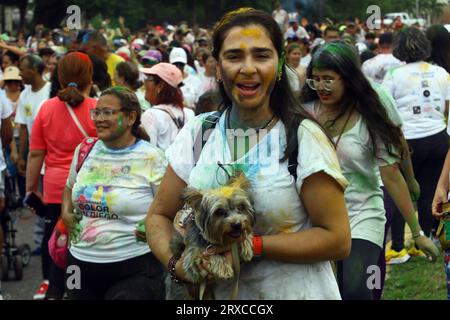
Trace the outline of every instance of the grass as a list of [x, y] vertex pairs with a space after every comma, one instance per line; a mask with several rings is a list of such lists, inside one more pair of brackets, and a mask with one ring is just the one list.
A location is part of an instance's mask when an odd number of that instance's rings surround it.
[[427, 259], [419, 257], [413, 257], [405, 264], [387, 266], [387, 276], [382, 300], [447, 300], [447, 289], [443, 258], [442, 252], [436, 263], [430, 263]]

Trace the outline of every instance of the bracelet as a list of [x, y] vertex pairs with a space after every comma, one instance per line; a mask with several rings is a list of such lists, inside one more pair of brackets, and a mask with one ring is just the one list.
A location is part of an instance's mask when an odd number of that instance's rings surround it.
[[262, 259], [263, 253], [262, 254], [263, 246], [262, 236], [258, 235], [253, 235], [253, 240], [252, 238], [253, 246], [253, 258], [258, 261]]
[[175, 269], [176, 269], [176, 265], [177, 261], [182, 257], [173, 255], [169, 260], [168, 265], [168, 271], [170, 275], [171, 280], [175, 283], [178, 284], [183, 284], [184, 282], [182, 280], [177, 277]]

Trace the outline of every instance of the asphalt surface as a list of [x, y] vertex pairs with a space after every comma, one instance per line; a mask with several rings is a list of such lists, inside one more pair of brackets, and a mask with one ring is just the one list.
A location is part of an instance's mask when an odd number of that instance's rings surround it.
[[[9, 270], [9, 280], [0, 282], [4, 300], [32, 300], [35, 293], [38, 289], [42, 280], [41, 257], [40, 255], [33, 255], [31, 258], [30, 264], [23, 269], [23, 279], [19, 281], [15, 281], [15, 275], [14, 270]], [[19, 212], [15, 221], [15, 226], [18, 232], [16, 234], [16, 245], [28, 244], [33, 251], [36, 248], [33, 240], [33, 229], [35, 221], [35, 215], [28, 210], [24, 210]]]

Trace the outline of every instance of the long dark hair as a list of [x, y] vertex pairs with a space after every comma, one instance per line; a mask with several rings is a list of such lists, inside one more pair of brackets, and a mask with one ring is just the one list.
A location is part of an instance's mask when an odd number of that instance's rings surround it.
[[431, 55], [427, 61], [434, 63], [443, 68], [450, 74], [450, 33], [444, 26], [440, 25], [432, 25], [426, 30], [426, 35], [428, 39], [431, 43]]
[[[326, 44], [319, 48], [313, 56], [310, 64], [307, 69], [307, 78], [312, 78], [313, 69], [328, 70], [334, 71], [340, 75], [345, 86], [345, 95], [340, 102], [341, 108], [340, 112], [337, 117], [326, 124], [332, 126], [337, 120], [343, 116], [350, 110], [356, 111], [360, 114], [367, 125], [371, 140], [374, 157], [377, 157], [377, 150], [376, 143], [379, 138], [390, 154], [399, 157], [403, 157], [403, 149], [401, 141], [402, 132], [400, 128], [393, 124], [380, 100], [378, 95], [361, 71], [361, 66], [359, 58], [355, 48], [342, 41], [335, 41]], [[301, 97], [302, 102], [307, 102], [319, 99], [316, 91], [313, 90], [307, 86], [303, 86]]]
[[149, 137], [141, 126], [141, 115], [142, 113], [139, 101], [135, 93], [126, 87], [116, 86], [103, 91], [100, 97], [107, 95], [112, 95], [119, 99], [121, 107], [125, 114], [129, 114], [134, 111], [136, 114], [136, 120], [133, 125], [131, 129], [132, 135], [139, 139], [150, 141]]
[[[225, 14], [215, 27], [213, 35], [213, 56], [218, 61], [223, 42], [229, 30], [236, 26], [243, 27], [250, 25], [258, 25], [263, 27], [267, 32], [277, 52], [279, 59], [279, 69], [281, 76], [275, 85], [270, 95], [270, 107], [272, 111], [283, 123], [286, 129], [287, 137], [287, 145], [284, 156], [280, 161], [284, 161], [291, 155], [293, 155], [298, 146], [297, 135], [298, 126], [303, 119], [310, 119], [319, 125], [305, 109], [301, 106], [299, 101], [295, 97], [290, 86], [286, 70], [284, 46], [284, 40], [283, 35], [278, 25], [272, 16], [262, 11], [251, 8], [242, 8]], [[232, 102], [224, 88], [223, 83], [219, 83], [219, 89], [223, 99], [221, 109], [231, 108]]]

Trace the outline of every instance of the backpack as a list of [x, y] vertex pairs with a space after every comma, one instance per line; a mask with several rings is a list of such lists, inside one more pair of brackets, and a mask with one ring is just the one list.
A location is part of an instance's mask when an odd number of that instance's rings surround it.
[[[48, 243], [49, 254], [56, 265], [60, 268], [65, 268], [67, 264], [67, 254], [69, 243], [69, 234], [65, 225], [61, 217], [59, 217]], [[82, 166], [85, 160], [98, 140], [98, 138], [85, 138], [80, 145], [77, 161], [76, 168], [76, 172], [78, 173]]]
[[[194, 142], [194, 161], [195, 165], [198, 162], [201, 152], [209, 137], [219, 120], [224, 111], [225, 110], [220, 110], [208, 115], [202, 123], [202, 128], [197, 135]], [[290, 174], [297, 180], [297, 172], [296, 172], [298, 164], [297, 158], [298, 152], [298, 142], [293, 152], [288, 156], [288, 169]], [[297, 127], [301, 124], [301, 120]], [[199, 152], [195, 151], [199, 150]]]

